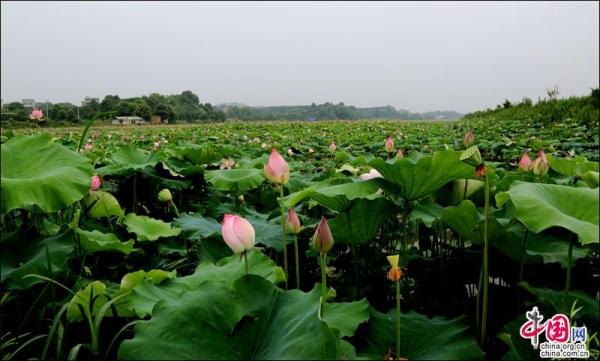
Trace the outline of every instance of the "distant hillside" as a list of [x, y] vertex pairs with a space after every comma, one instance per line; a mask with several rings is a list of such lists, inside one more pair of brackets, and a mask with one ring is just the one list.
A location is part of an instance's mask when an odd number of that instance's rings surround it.
[[377, 107], [359, 108], [341, 103], [335, 104], [327, 102], [322, 104], [317, 104], [293, 106], [261, 106], [252, 107], [235, 104], [237, 103], [220, 104], [215, 107], [224, 112], [228, 118], [244, 120], [313, 120], [336, 119], [350, 120], [359, 119], [387, 119], [410, 120], [458, 119], [463, 115], [453, 111], [437, 111], [422, 113], [413, 113], [404, 109], [397, 109], [389, 105]]

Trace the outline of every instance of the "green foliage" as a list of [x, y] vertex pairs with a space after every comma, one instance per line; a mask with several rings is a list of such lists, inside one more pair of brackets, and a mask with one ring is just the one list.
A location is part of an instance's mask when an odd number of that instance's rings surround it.
[[92, 168], [86, 158], [53, 141], [49, 135], [44, 133], [25, 137], [17, 137], [2, 145], [0, 170], [1, 174], [1, 213], [5, 214], [11, 210], [19, 208], [29, 208], [35, 205], [44, 211], [51, 212], [66, 207], [79, 200], [86, 194], [91, 184]]

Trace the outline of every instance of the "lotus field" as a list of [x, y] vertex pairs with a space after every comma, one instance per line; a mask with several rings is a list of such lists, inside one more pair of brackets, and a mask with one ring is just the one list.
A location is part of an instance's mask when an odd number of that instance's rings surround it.
[[[540, 357], [531, 340], [521, 336], [527, 313], [535, 306], [545, 321], [558, 313], [567, 316], [571, 326], [587, 327], [586, 347], [592, 359], [599, 359], [599, 217], [598, 128], [582, 126], [570, 118], [544, 126], [534, 120], [500, 120], [474, 117], [454, 122], [265, 122], [162, 126], [103, 127], [3, 130], [1, 150], [1, 359], [387, 359], [530, 359]], [[557, 330], [547, 328], [546, 337], [558, 337]]]

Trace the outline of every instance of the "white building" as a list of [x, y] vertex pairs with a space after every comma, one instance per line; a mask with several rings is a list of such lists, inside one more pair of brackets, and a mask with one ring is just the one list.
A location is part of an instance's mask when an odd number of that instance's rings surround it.
[[136, 116], [119, 116], [112, 120], [112, 124], [115, 125], [133, 125], [131, 124], [141, 125], [146, 124], [146, 122], [143, 118]]
[[36, 107], [37, 104], [34, 99], [22, 99], [21, 102], [25, 108], [32, 108]]

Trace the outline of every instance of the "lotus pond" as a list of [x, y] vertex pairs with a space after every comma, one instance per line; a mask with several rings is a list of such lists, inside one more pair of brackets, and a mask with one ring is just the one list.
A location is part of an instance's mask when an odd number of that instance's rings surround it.
[[598, 359], [600, 322], [599, 297], [598, 127], [588, 128], [569, 120], [545, 126], [529, 120], [495, 121], [475, 118], [453, 122], [272, 122], [207, 124], [191, 126], [149, 126], [3, 130], [1, 141], [1, 312], [0, 330], [2, 359], [508, 359], [539, 359], [539, 351], [519, 333], [534, 305], [547, 320], [556, 314], [565, 314], [572, 326], [586, 326], [585, 344], [591, 358]]

